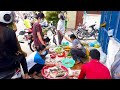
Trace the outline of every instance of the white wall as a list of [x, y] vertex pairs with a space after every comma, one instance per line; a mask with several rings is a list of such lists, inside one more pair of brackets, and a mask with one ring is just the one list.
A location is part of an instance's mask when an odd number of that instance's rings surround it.
[[71, 28], [74, 29], [75, 28], [76, 20], [76, 11], [67, 11], [67, 16], [68, 20], [67, 24], [67, 28]]
[[114, 38], [110, 38], [108, 46], [108, 52], [107, 56], [106, 65], [108, 68], [109, 69], [110, 69], [113, 62], [114, 62], [114, 58], [118, 51], [120, 47], [120, 43], [115, 40]]
[[99, 28], [100, 24], [101, 15], [97, 14], [86, 14], [88, 15], [84, 15], [83, 18], [83, 23], [86, 22], [86, 26], [88, 26], [88, 27], [96, 22], [96, 28]]

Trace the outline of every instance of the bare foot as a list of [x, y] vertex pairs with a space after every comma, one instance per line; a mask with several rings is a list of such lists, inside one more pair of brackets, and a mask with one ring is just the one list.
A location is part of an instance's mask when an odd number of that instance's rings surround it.
[[36, 75], [32, 75], [33, 78], [36, 79], [40, 79], [40, 77]]
[[38, 73], [37, 76], [42, 77], [42, 74], [40, 73]]
[[23, 78], [26, 79], [30, 79], [31, 78], [28, 74], [24, 74]]
[[39, 73], [36, 75], [40, 77], [40, 79], [43, 79], [44, 78], [41, 73]]

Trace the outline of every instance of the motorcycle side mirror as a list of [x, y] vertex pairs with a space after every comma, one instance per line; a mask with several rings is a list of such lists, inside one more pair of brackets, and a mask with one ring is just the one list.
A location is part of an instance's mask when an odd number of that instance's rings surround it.
[[106, 22], [105, 22], [101, 24], [100, 27], [104, 27], [105, 29], [106, 25]]

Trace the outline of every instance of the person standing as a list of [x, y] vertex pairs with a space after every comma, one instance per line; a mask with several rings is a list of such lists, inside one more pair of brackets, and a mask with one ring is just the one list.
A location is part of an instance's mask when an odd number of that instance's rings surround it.
[[57, 27], [58, 39], [58, 40], [60, 46], [63, 39], [63, 35], [65, 34], [65, 17], [63, 15], [60, 15], [59, 19], [60, 18], [58, 22]]
[[48, 26], [47, 19], [46, 21], [44, 13], [41, 13], [41, 17], [42, 17], [40, 21], [41, 26], [43, 27], [47, 27]]
[[[19, 48], [17, 43], [17, 39], [16, 35], [14, 31], [7, 26], [12, 23], [13, 19], [13, 15], [12, 15], [11, 11], [0, 11], [0, 19], [1, 17], [0, 22], [0, 79], [11, 79], [12, 77], [15, 73], [16, 69], [20, 68], [20, 64], [21, 64], [24, 72], [24, 77], [25, 79], [29, 79], [30, 78], [28, 74], [27, 64], [26, 61], [25, 57], [22, 53], [22, 52], [19, 51]], [[19, 55], [21, 55], [20, 59], [19, 56]]]
[[[11, 11], [11, 13], [13, 17], [13, 19], [11, 23], [6, 26], [11, 29], [15, 32], [17, 31], [17, 27], [15, 22], [17, 21], [15, 20], [16, 16], [15, 11]], [[27, 53], [22, 50], [19, 42], [17, 37], [16, 37], [18, 48], [19, 51], [23, 53], [26, 58], [27, 54]]]
[[25, 16], [24, 19], [24, 25], [25, 25], [27, 29], [31, 29], [32, 28], [30, 20], [26, 17], [28, 16]]
[[35, 23], [33, 25], [33, 31], [32, 29], [34, 41], [34, 43], [37, 50], [38, 48], [42, 47], [42, 45], [46, 46], [46, 43], [44, 41], [44, 36], [42, 32], [42, 28], [40, 24], [41, 17], [42, 19], [43, 17], [41, 16], [44, 16], [40, 14], [42, 13], [38, 13], [36, 16], [36, 20], [37, 19]]

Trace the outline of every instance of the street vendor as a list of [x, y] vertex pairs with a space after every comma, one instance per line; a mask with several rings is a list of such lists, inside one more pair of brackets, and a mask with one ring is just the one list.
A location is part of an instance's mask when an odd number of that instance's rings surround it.
[[65, 36], [64, 37], [65, 39], [72, 43], [72, 46], [70, 52], [73, 58], [76, 62], [75, 64], [77, 64], [81, 62], [83, 63], [81, 60], [81, 58], [85, 58], [86, 56], [86, 50], [85, 49], [80, 42], [73, 33], [72, 35], [71, 33], [70, 38]]
[[[39, 50], [38, 48], [37, 51], [34, 52], [28, 56], [27, 61], [27, 66], [29, 71], [29, 75], [33, 78], [36, 79], [40, 79], [41, 78], [41, 74], [40, 71], [43, 67], [45, 64], [45, 57], [48, 53], [46, 50], [46, 48], [43, 44], [40, 48], [39, 46]], [[49, 64], [48, 65], [49, 67]]]
[[80, 75], [79, 73], [78, 79], [111, 79], [111, 76], [109, 71], [107, 67], [101, 63], [99, 62], [100, 58], [100, 53], [97, 49], [93, 49], [91, 50], [90, 51], [90, 62], [87, 63], [82, 65]]

